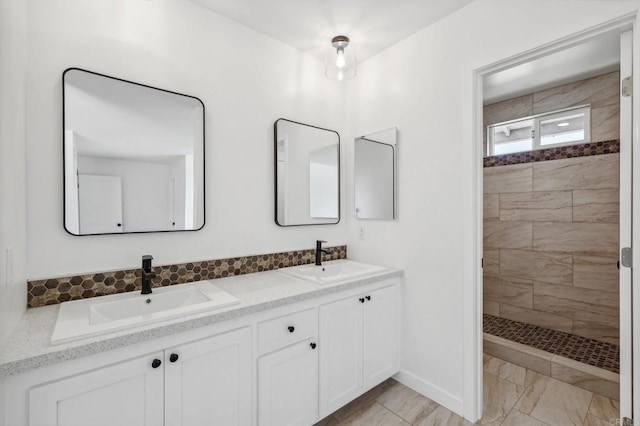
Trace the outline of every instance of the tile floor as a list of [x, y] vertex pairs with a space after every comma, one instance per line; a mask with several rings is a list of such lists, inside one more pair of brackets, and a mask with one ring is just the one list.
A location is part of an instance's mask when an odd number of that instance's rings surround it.
[[[485, 405], [483, 418], [478, 423], [482, 425], [500, 426], [601, 426], [613, 424], [608, 420], [617, 418], [619, 414], [619, 402], [537, 373], [485, 354], [484, 359], [484, 371]], [[315, 426], [343, 426], [347, 425], [376, 426], [416, 425], [425, 426], [466, 426], [472, 424], [454, 413], [392, 379], [390, 379], [321, 421]]]

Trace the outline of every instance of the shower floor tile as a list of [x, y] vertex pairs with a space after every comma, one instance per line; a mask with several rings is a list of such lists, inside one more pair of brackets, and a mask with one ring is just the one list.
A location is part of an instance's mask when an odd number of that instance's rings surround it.
[[483, 320], [483, 332], [496, 336], [539, 349], [547, 352], [610, 371], [619, 374], [619, 346], [617, 345], [567, 333], [549, 329], [530, 324], [514, 321], [485, 314]]

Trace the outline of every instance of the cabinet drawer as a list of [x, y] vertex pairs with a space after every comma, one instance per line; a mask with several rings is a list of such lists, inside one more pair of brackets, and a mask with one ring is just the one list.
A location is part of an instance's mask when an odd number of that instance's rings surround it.
[[258, 352], [263, 353], [271, 351], [309, 337], [315, 337], [317, 334], [317, 317], [316, 310], [313, 308], [262, 322], [258, 326]]

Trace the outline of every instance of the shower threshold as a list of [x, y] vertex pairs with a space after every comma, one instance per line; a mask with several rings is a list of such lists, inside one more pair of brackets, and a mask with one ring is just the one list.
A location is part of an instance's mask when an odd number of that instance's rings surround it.
[[484, 314], [484, 352], [487, 354], [559, 380], [619, 400], [619, 349], [617, 345], [545, 328]]

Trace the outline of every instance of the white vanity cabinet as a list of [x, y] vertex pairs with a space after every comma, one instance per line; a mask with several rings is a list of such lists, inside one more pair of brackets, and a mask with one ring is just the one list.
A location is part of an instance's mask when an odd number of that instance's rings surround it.
[[50, 382], [30, 389], [28, 397], [29, 411], [29, 426], [105, 426], [122, 425], [159, 426], [163, 425], [188, 426], [219, 424], [230, 425], [251, 425], [251, 332], [249, 327], [203, 339]]
[[162, 352], [158, 352], [48, 383], [31, 389], [28, 397], [30, 426], [51, 426], [55, 425], [74, 426], [90, 425], [97, 426], [130, 425], [154, 426], [163, 424], [164, 379], [162, 368], [152, 368], [153, 360], [162, 358]]
[[299, 426], [312, 425], [316, 421], [318, 412], [317, 403], [318, 381], [318, 353], [316, 339], [309, 339], [261, 357], [258, 362], [258, 393], [259, 397], [258, 406], [258, 421], [260, 426]]
[[399, 294], [397, 278], [382, 278], [365, 284], [345, 283], [345, 290], [319, 287], [321, 293], [316, 296], [187, 330], [63, 362], [48, 365], [0, 378], [0, 426], [104, 426], [121, 425], [144, 426], [307, 426], [313, 424], [399, 371]]
[[314, 424], [318, 415], [318, 375], [317, 310], [312, 308], [258, 323], [258, 352], [269, 352], [258, 358], [258, 425], [263, 426], [302, 426]]
[[319, 348], [320, 364], [319, 368], [320, 386], [319, 402], [320, 406], [320, 417], [325, 417], [371, 388], [398, 372], [398, 301], [397, 286], [390, 285], [322, 305], [319, 309]]
[[175, 347], [164, 351], [165, 364], [165, 426], [190, 426], [219, 424], [232, 426], [251, 425], [251, 376], [252, 368], [251, 329], [247, 327], [241, 329]]

